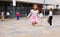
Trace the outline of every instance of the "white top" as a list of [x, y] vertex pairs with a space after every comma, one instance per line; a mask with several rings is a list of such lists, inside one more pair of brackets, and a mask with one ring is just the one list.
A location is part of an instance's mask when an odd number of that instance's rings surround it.
[[32, 9], [29, 14], [28, 17], [31, 15], [32, 16], [37, 16], [38, 14], [38, 10], [34, 10]]
[[6, 15], [10, 15], [10, 13], [8, 11]]
[[4, 16], [4, 12], [3, 13], [2, 11], [1, 16]]
[[43, 14], [41, 13], [38, 15], [41, 19], [43, 16]]
[[53, 16], [53, 12], [51, 10], [49, 13], [49, 16]]

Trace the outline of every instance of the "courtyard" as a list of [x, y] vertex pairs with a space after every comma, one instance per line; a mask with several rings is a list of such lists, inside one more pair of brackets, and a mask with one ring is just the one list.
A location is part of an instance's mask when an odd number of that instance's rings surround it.
[[46, 15], [45, 18], [44, 17], [42, 23], [43, 21], [43, 25], [41, 26], [32, 26], [32, 25], [29, 20], [30, 19], [28, 19], [24, 17], [19, 19], [21, 20], [16, 20], [15, 18], [11, 19], [7, 20], [9, 19], [5, 19], [5, 21], [3, 23], [0, 19], [0, 37], [60, 37], [60, 15], [54, 15], [53, 18], [53, 25], [51, 27], [47, 22], [48, 17]]

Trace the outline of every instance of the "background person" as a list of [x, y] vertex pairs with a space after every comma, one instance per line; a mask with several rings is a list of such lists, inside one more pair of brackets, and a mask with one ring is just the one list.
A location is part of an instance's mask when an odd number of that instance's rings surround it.
[[19, 20], [19, 17], [20, 15], [18, 11], [16, 14], [16, 19]]
[[1, 20], [4, 21], [4, 12], [1, 12]]
[[39, 25], [42, 26], [43, 25], [42, 21], [43, 23], [43, 17], [44, 17], [42, 12], [43, 11], [39, 12], [38, 17], [39, 15]]
[[52, 22], [53, 16], [52, 8], [51, 7], [49, 13], [48, 18], [48, 22], [50, 25], [51, 26], [52, 26]]
[[9, 11], [8, 13], [7, 11], [6, 15], [9, 20], [10, 15]]

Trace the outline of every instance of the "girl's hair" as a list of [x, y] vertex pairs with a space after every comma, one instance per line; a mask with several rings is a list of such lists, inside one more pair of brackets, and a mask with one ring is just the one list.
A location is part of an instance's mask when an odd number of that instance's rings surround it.
[[50, 8], [50, 11], [52, 11], [52, 8]]
[[37, 6], [36, 10], [38, 10], [38, 5], [37, 4], [33, 4], [33, 10], [35, 5]]

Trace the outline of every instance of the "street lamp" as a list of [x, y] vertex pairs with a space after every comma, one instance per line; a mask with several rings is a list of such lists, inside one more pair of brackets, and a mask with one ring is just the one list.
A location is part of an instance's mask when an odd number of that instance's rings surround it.
[[44, 17], [45, 15], [45, 0], [44, 0], [43, 5], [44, 13]]
[[16, 6], [16, 0], [13, 0], [13, 6]]
[[16, 0], [13, 0], [13, 10], [14, 14], [13, 17], [15, 17], [15, 12]]

